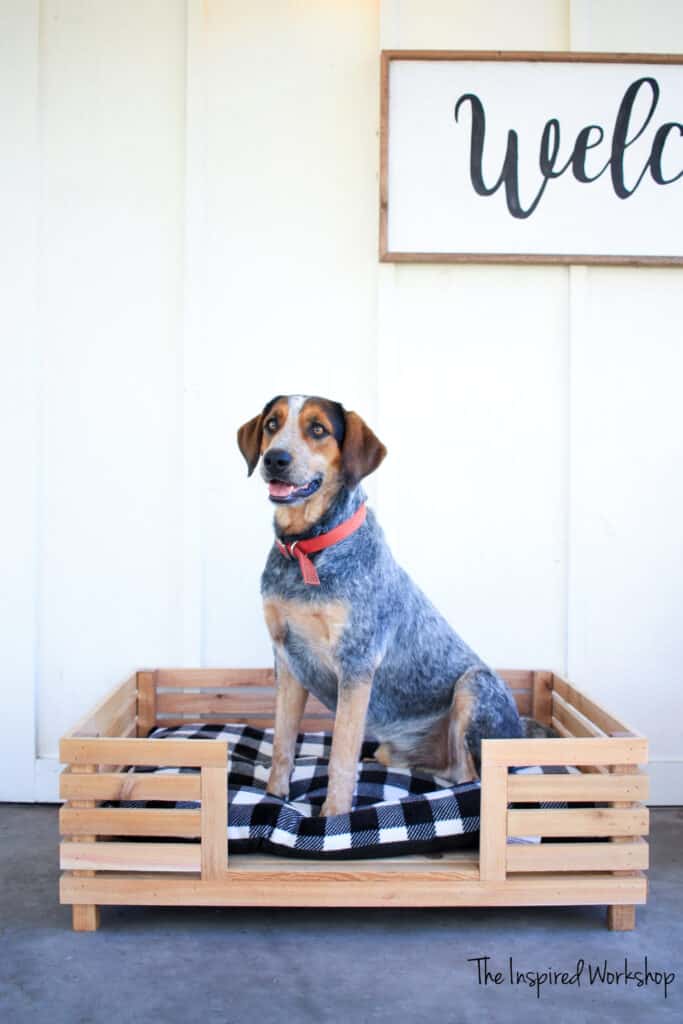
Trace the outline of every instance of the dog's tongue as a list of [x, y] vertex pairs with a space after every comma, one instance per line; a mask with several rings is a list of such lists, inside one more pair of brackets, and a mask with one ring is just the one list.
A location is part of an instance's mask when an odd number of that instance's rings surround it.
[[287, 498], [295, 489], [293, 485], [277, 481], [271, 481], [269, 484], [269, 495], [279, 498]]

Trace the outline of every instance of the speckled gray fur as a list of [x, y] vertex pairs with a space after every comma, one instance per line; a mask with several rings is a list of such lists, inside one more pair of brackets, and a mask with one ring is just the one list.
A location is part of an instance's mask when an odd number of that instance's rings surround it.
[[[457, 681], [467, 670], [480, 666], [480, 672], [468, 672], [467, 686], [474, 699], [465, 738], [478, 770], [482, 737], [520, 737], [523, 729], [508, 687], [460, 638], [393, 557], [373, 511], [369, 508], [365, 522], [353, 535], [311, 557], [320, 578], [320, 587], [305, 585], [297, 561], [285, 559], [274, 543], [261, 579], [262, 596], [322, 603], [344, 601], [351, 611], [336, 654], [343, 673], [338, 685], [345, 686], [373, 678], [366, 725], [367, 735], [392, 742], [396, 750], [414, 745], [415, 738], [425, 734], [450, 710]], [[288, 627], [283, 643], [292, 670], [301, 683], [331, 710], [336, 708], [338, 678], [316, 658], [309, 646]], [[366, 498], [361, 486], [349, 490], [343, 487], [324, 516], [305, 534], [279, 537], [288, 541], [324, 533], [351, 516]]]

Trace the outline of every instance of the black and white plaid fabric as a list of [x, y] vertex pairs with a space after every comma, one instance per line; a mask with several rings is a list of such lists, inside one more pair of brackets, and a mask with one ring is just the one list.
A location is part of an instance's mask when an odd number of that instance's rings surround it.
[[[479, 826], [480, 788], [479, 782], [453, 786], [451, 782], [426, 773], [386, 767], [371, 759], [377, 744], [365, 741], [362, 749], [353, 808], [350, 814], [322, 817], [318, 814], [327, 792], [331, 733], [299, 733], [288, 801], [265, 792], [272, 758], [273, 730], [235, 724], [190, 723], [172, 727], [158, 727], [150, 731], [149, 739], [212, 739], [229, 744], [228, 773], [228, 839], [231, 853], [260, 851], [311, 858], [367, 857], [409, 853], [422, 853], [477, 845]], [[128, 771], [163, 774], [194, 773], [199, 769], [177, 768], [130, 767]], [[155, 801], [110, 802], [106, 806], [133, 807], [168, 807], [170, 803]], [[178, 801], [170, 805], [179, 808], [197, 808], [199, 803]], [[540, 767], [522, 771], [541, 772]]]

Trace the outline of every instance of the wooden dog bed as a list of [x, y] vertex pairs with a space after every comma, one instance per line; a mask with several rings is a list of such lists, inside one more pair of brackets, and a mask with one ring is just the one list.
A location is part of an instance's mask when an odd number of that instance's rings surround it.
[[[520, 711], [554, 727], [561, 739], [485, 740], [482, 752], [480, 849], [366, 860], [315, 861], [294, 860], [258, 853], [231, 856], [227, 839], [227, 744], [208, 740], [147, 739], [151, 728], [188, 722], [246, 722], [261, 728], [273, 725], [275, 694], [272, 669], [178, 670], [138, 671], [118, 686], [60, 740], [60, 796], [66, 801], [60, 811], [60, 903], [72, 905], [73, 929], [90, 932], [99, 926], [99, 905], [452, 907], [471, 906], [607, 905], [609, 929], [628, 930], [635, 926], [635, 906], [646, 902], [648, 811], [641, 802], [648, 796], [647, 741], [563, 679], [547, 671], [502, 671]], [[145, 801], [199, 801], [200, 809], [104, 807], [105, 802], [132, 798]], [[331, 730], [333, 716], [311, 696], [301, 730]], [[126, 766], [174, 766], [200, 769], [196, 774], [135, 774], [132, 793]], [[576, 774], [509, 774], [509, 768], [534, 765], [578, 767]], [[507, 837], [544, 836], [554, 840], [536, 845], [510, 844]], [[538, 809], [539, 804], [558, 801], [568, 804], [564, 809]], [[179, 837], [200, 839], [194, 843], [172, 842]], [[574, 803], [603, 805], [577, 808]]]

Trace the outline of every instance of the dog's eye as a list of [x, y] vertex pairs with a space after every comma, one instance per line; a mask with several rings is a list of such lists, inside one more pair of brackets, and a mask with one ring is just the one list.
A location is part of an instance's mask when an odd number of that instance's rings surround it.
[[277, 418], [273, 417], [267, 420], [265, 426], [266, 430], [270, 433], [275, 433], [277, 429], [278, 423]]
[[316, 438], [320, 438], [324, 437], [327, 433], [327, 431], [323, 425], [316, 422], [311, 425], [310, 430], [311, 434]]

